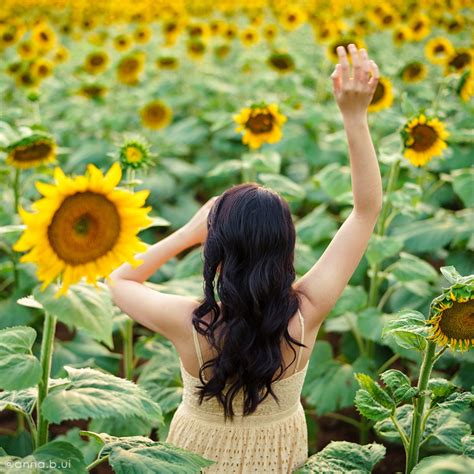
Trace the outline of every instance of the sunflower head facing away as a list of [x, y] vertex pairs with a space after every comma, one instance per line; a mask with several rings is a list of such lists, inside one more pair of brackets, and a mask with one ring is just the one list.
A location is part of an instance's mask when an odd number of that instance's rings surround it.
[[449, 345], [453, 352], [458, 347], [460, 351], [467, 351], [474, 343], [474, 277], [465, 277], [445, 290], [442, 295], [433, 300], [430, 307], [430, 318], [427, 322], [431, 325], [431, 332], [429, 338], [435, 341], [440, 345]]
[[140, 111], [141, 120], [144, 126], [151, 129], [157, 130], [167, 126], [171, 122], [172, 118], [172, 111], [170, 107], [166, 104], [160, 100], [155, 100], [145, 105]]
[[422, 80], [426, 77], [428, 71], [427, 70], [426, 65], [419, 61], [412, 61], [404, 66], [401, 72], [401, 76], [403, 81], [407, 83], [413, 83], [418, 82]]
[[284, 74], [293, 71], [295, 67], [295, 63], [293, 58], [289, 53], [274, 51], [269, 57], [267, 61], [268, 65], [275, 70], [280, 73]]
[[139, 231], [150, 224], [151, 220], [147, 215], [151, 208], [143, 206], [150, 192], [145, 190], [134, 193], [127, 190], [115, 189], [121, 178], [120, 164], [116, 161], [105, 176], [93, 165], [89, 163], [86, 176], [67, 177], [58, 166], [54, 173], [55, 184], [36, 182], [36, 187], [43, 197], [31, 205], [35, 212], [29, 213], [20, 207], [20, 214], [26, 227], [25, 231], [12, 248], [17, 252], [28, 252], [20, 258], [20, 262], [30, 262], [37, 265], [37, 277], [42, 283], [42, 291], [54, 280], [61, 276], [62, 284], [56, 295], [58, 297], [66, 292], [69, 286], [86, 277], [88, 283], [96, 284], [96, 278], [108, 276], [112, 270], [125, 261], [135, 266], [141, 263], [133, 258], [135, 254], [146, 249], [146, 245], [136, 236]]
[[38, 134], [36, 133], [25, 137], [13, 143], [6, 148], [7, 156], [6, 163], [20, 169], [24, 169], [31, 168], [54, 161], [56, 157], [56, 144], [54, 140], [50, 135], [44, 134]]
[[443, 150], [448, 146], [444, 140], [450, 135], [445, 129], [444, 124], [434, 117], [427, 117], [422, 113], [409, 121], [405, 126], [401, 132], [404, 145], [404, 157], [410, 161], [415, 166], [422, 166], [429, 162], [433, 157], [441, 155]]
[[119, 159], [124, 169], [130, 168], [137, 169], [144, 168], [150, 165], [152, 162], [149, 143], [143, 138], [139, 136], [134, 136], [124, 140], [119, 150]]
[[233, 116], [234, 120], [238, 125], [235, 131], [243, 133], [242, 142], [249, 145], [250, 148], [255, 149], [260, 148], [263, 143], [275, 143], [282, 139], [282, 126], [288, 118], [279, 112], [277, 104], [268, 104], [262, 103], [260, 104], [254, 104], [248, 108], [244, 108], [237, 114]]

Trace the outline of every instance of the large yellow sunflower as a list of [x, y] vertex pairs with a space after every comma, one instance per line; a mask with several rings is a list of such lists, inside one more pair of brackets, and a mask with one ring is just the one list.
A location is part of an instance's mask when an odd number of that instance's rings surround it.
[[67, 292], [68, 287], [86, 276], [88, 283], [95, 284], [98, 277], [107, 277], [120, 263], [129, 262], [133, 267], [141, 263], [133, 258], [135, 254], [146, 249], [146, 245], [138, 239], [137, 232], [152, 222], [147, 215], [151, 208], [143, 206], [150, 191], [144, 190], [136, 193], [116, 188], [121, 178], [121, 170], [119, 163], [114, 163], [105, 176], [93, 164], [89, 164], [86, 176], [67, 177], [58, 166], [54, 173], [55, 185], [36, 182], [36, 187], [43, 197], [31, 205], [35, 212], [29, 213], [20, 207], [20, 215], [27, 228], [13, 247], [14, 251], [29, 252], [20, 257], [20, 262], [30, 262], [37, 265], [37, 277], [42, 283], [42, 291], [56, 278], [61, 277], [62, 284], [56, 295], [57, 297]]
[[172, 118], [172, 111], [170, 107], [162, 101], [158, 100], [153, 101], [148, 103], [141, 109], [140, 114], [143, 125], [151, 129], [160, 129], [167, 126], [171, 122]]
[[21, 139], [13, 143], [6, 148], [7, 154], [6, 163], [20, 169], [24, 169], [31, 168], [54, 161], [56, 157], [56, 144], [54, 140], [51, 136], [44, 134], [32, 134]]
[[245, 47], [249, 47], [259, 42], [259, 34], [257, 30], [253, 27], [248, 27], [241, 31], [240, 35], [240, 39], [242, 43]]
[[436, 64], [444, 64], [448, 56], [451, 56], [454, 51], [454, 48], [451, 42], [447, 38], [441, 37], [436, 37], [431, 39], [426, 43], [424, 51], [427, 58], [431, 63]]
[[447, 57], [445, 63], [445, 74], [458, 73], [462, 72], [471, 66], [473, 62], [473, 53], [472, 49], [468, 48], [456, 48], [454, 52]]
[[189, 56], [193, 59], [197, 60], [202, 59], [206, 51], [206, 44], [202, 41], [198, 39], [190, 39], [187, 43], [187, 51]]
[[238, 125], [236, 132], [243, 132], [242, 142], [249, 145], [250, 148], [255, 149], [260, 148], [263, 143], [275, 143], [282, 139], [282, 125], [287, 121], [287, 117], [280, 113], [277, 104], [273, 104], [267, 105], [264, 103], [260, 104], [255, 104], [248, 108], [241, 109], [239, 113], [234, 115], [233, 118]]
[[145, 64], [145, 55], [143, 52], [139, 52], [122, 57], [117, 66], [117, 78], [121, 83], [129, 85], [133, 85], [137, 83], [139, 79], [140, 74], [143, 72]]
[[287, 7], [281, 14], [279, 19], [282, 26], [288, 31], [292, 31], [297, 29], [302, 26], [307, 19], [307, 15], [305, 11], [300, 7], [295, 5]]
[[53, 72], [54, 64], [49, 60], [41, 57], [36, 59], [31, 63], [30, 68], [31, 75], [35, 78], [42, 80], [51, 75]]
[[31, 35], [31, 39], [33, 44], [40, 50], [44, 52], [50, 51], [56, 43], [56, 36], [54, 31], [49, 25], [45, 24], [39, 24], [33, 28]]
[[422, 113], [415, 117], [407, 123], [401, 132], [404, 144], [404, 157], [410, 161], [415, 166], [422, 166], [429, 162], [435, 156], [441, 155], [443, 150], [448, 146], [444, 140], [450, 135], [445, 129], [444, 124], [440, 122], [438, 118], [427, 117]]
[[393, 41], [396, 46], [399, 46], [403, 44], [412, 39], [412, 30], [406, 25], [402, 24], [394, 28], [393, 31], [392, 35]]
[[446, 289], [443, 293], [433, 301], [430, 307], [430, 318], [427, 322], [432, 326], [429, 338], [435, 341], [440, 345], [449, 345], [451, 350], [455, 351], [458, 346], [460, 351], [467, 351], [470, 347], [474, 345], [474, 289], [473, 278], [464, 283], [458, 283]]
[[427, 36], [430, 32], [430, 19], [425, 14], [419, 13], [412, 17], [408, 23], [408, 25], [411, 31], [411, 40], [420, 41]]
[[31, 40], [24, 40], [17, 45], [17, 50], [18, 54], [22, 59], [26, 60], [34, 58], [37, 54], [37, 49], [35, 45], [33, 44]]
[[393, 102], [393, 94], [392, 85], [389, 79], [385, 77], [380, 77], [377, 84], [376, 88], [371, 101], [368, 108], [368, 112], [377, 112], [391, 106]]

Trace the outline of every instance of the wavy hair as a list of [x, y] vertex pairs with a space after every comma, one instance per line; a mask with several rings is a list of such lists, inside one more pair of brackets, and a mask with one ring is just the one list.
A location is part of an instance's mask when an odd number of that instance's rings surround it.
[[[214, 358], [204, 363], [199, 372], [199, 403], [215, 396], [223, 407], [225, 419], [234, 417], [233, 401], [240, 390], [244, 390], [243, 416], [253, 413], [259, 405], [270, 393], [279, 405], [278, 396], [272, 391], [272, 379], [277, 370], [281, 369], [278, 380], [288, 367], [284, 367], [280, 344], [283, 337], [292, 350], [296, 360], [296, 351], [291, 344], [308, 347], [291, 337], [288, 331], [288, 322], [298, 309], [300, 301], [298, 293], [292, 286], [295, 278], [294, 260], [295, 230], [288, 203], [275, 192], [255, 183], [247, 183], [231, 187], [217, 199], [210, 211], [208, 219], [208, 235], [203, 248], [204, 297], [199, 307], [194, 311], [192, 322], [197, 332], [205, 336], [218, 355]], [[208, 367], [213, 367], [213, 377], [205, 383], [204, 370]], [[202, 318], [210, 313], [210, 324]], [[222, 311], [216, 300], [216, 292], [221, 303]], [[228, 382], [230, 386], [228, 391], [224, 391]], [[219, 334], [215, 331], [221, 326]]]

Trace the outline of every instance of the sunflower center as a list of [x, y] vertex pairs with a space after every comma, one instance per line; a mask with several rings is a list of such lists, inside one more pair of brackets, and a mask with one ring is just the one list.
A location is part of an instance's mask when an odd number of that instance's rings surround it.
[[376, 89], [373, 96], [371, 103], [372, 104], [378, 103], [384, 97], [385, 93], [385, 85], [381, 82], [379, 81], [377, 84]]
[[86, 191], [66, 197], [54, 215], [48, 229], [48, 238], [51, 246], [59, 258], [72, 265], [84, 264], [97, 259], [107, 254], [114, 246], [120, 235], [120, 218], [116, 206], [102, 194]]
[[270, 132], [273, 127], [273, 116], [268, 113], [259, 113], [251, 117], [250, 117], [246, 123], [246, 128], [250, 129], [253, 133], [257, 134]]
[[131, 74], [136, 72], [139, 68], [139, 63], [137, 59], [135, 58], [127, 58], [120, 66], [121, 71], [125, 74]]
[[470, 55], [467, 53], [461, 53], [459, 54], [458, 54], [451, 60], [449, 64], [457, 69], [461, 69], [467, 65], [469, 63], [470, 59]]
[[291, 23], [296, 22], [297, 18], [295, 14], [290, 14], [289, 16], [288, 14], [287, 21]]
[[407, 72], [408, 76], [412, 78], [416, 77], [421, 73], [422, 69], [421, 65], [416, 63], [412, 63], [407, 69]]
[[93, 66], [99, 66], [103, 64], [104, 62], [104, 58], [100, 55], [95, 55], [90, 58], [90, 64]]
[[43, 32], [40, 33], [39, 37], [40, 37], [42, 41], [47, 42], [49, 39], [49, 37], [47, 33], [43, 31]]
[[139, 162], [142, 158], [142, 152], [138, 149], [134, 147], [128, 147], [126, 151], [126, 158], [128, 162], [133, 163]]
[[270, 58], [270, 61], [271, 65], [280, 70], [286, 70], [291, 69], [293, 65], [293, 61], [292, 60], [289, 56], [281, 55], [275, 55]]
[[423, 26], [423, 22], [419, 21], [414, 25], [413, 30], [415, 31], [419, 31]]
[[391, 23], [392, 23], [393, 17], [392, 15], [388, 14], [383, 17], [383, 23], [387, 25]]
[[415, 142], [410, 147], [416, 151], [425, 151], [431, 147], [437, 140], [438, 136], [435, 130], [429, 126], [422, 124], [418, 124], [412, 129], [411, 134]]
[[149, 107], [148, 107], [146, 111], [147, 118], [153, 121], [158, 121], [162, 120], [165, 116], [165, 113], [164, 108], [158, 105], [154, 105]]
[[46, 158], [50, 154], [51, 150], [51, 145], [47, 143], [34, 143], [25, 148], [15, 150], [14, 156], [14, 160], [20, 162], [27, 162], [36, 160], [40, 160]]
[[445, 46], [442, 44], [438, 44], [434, 49], [434, 53], [439, 54], [445, 52]]
[[442, 333], [450, 339], [453, 338], [457, 340], [462, 339], [470, 339], [474, 338], [474, 300], [462, 303], [458, 302], [453, 302], [453, 305], [443, 311], [442, 316], [439, 322], [439, 326]]

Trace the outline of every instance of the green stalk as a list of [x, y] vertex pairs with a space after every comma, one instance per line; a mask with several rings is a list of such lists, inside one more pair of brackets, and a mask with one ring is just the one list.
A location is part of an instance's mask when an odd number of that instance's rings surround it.
[[134, 359], [133, 346], [133, 329], [134, 323], [132, 319], [127, 319], [125, 323], [125, 327], [123, 336], [123, 345], [124, 343], [123, 351], [124, 377], [129, 380], [133, 380]]
[[40, 361], [42, 369], [42, 377], [38, 385], [37, 414], [37, 447], [40, 447], [48, 442], [48, 421], [43, 417], [41, 408], [42, 404], [48, 393], [49, 385], [49, 380], [51, 369], [51, 364], [53, 349], [56, 324], [57, 320], [56, 316], [52, 315], [45, 311], [43, 331], [43, 336], [42, 340]]
[[[14, 199], [14, 213], [17, 214], [18, 212], [20, 197], [20, 176], [21, 172], [20, 169], [16, 168], [15, 173], [13, 185]], [[18, 254], [15, 252], [13, 252], [12, 257], [13, 274], [14, 276], [15, 288], [18, 288], [19, 284], [18, 260]]]
[[420, 446], [420, 442], [422, 435], [422, 422], [425, 408], [426, 392], [430, 375], [435, 361], [435, 355], [436, 343], [428, 340], [421, 368], [417, 387], [419, 395], [413, 402], [414, 407], [410, 441], [407, 456], [406, 474], [412, 473], [411, 472], [418, 462]]

